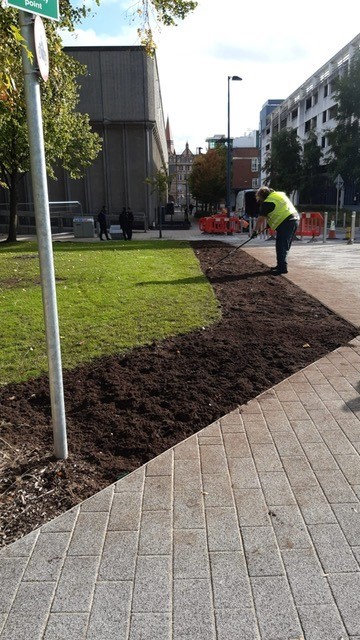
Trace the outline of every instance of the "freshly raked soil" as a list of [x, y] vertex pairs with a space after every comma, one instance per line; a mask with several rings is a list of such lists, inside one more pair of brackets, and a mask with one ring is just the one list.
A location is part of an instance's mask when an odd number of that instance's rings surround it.
[[[69, 457], [65, 462], [53, 458], [53, 451], [48, 379], [44, 377], [0, 388], [0, 471], [0, 545], [9, 544], [80, 502], [185, 438], [336, 348], [347, 343], [357, 335], [357, 330], [282, 277], [270, 275], [269, 269], [240, 249], [210, 272], [208, 276], [222, 309], [222, 320], [210, 327], [135, 349], [125, 355], [106, 357], [64, 373], [64, 381]], [[204, 271], [231, 250], [222, 242], [200, 241], [192, 245]]]

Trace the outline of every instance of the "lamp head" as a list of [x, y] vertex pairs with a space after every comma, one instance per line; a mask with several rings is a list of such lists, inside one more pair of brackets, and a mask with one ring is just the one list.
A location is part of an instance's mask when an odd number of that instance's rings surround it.
[[234, 76], [233, 77], [232, 75], [231, 80], [236, 81], [241, 81], [242, 79], [242, 78], [236, 75]]

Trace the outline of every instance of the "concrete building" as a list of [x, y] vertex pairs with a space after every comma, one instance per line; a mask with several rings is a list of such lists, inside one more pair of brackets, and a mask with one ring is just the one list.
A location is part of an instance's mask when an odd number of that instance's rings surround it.
[[[302, 143], [306, 141], [310, 131], [315, 131], [317, 140], [323, 151], [323, 164], [326, 164], [326, 154], [329, 150], [327, 134], [329, 130], [333, 129], [337, 123], [335, 119], [337, 108], [334, 90], [334, 80], [338, 77], [343, 75], [348, 71], [349, 62], [355, 54], [359, 52], [360, 42], [360, 33], [311, 76], [287, 98], [282, 101], [276, 106], [276, 100], [268, 101], [261, 110], [260, 123], [261, 165], [263, 166], [267, 156], [271, 151], [271, 139], [274, 134], [286, 128], [295, 129]], [[349, 184], [348, 197], [351, 202], [353, 196]], [[262, 169], [261, 176], [261, 182], [266, 177]]]
[[[158, 196], [145, 181], [147, 177], [154, 177], [159, 169], [168, 165], [168, 157], [159, 77], [156, 60], [147, 56], [144, 47], [136, 46], [109, 47], [90, 46], [86, 47], [66, 47], [65, 51], [87, 67], [87, 75], [80, 78], [81, 88], [79, 110], [89, 114], [92, 127], [103, 138], [103, 149], [93, 165], [86, 170], [86, 175], [81, 180], [73, 180], [61, 169], [57, 171], [58, 181], [49, 180], [49, 201], [59, 203], [70, 201], [80, 203], [70, 214], [67, 206], [58, 204], [52, 222], [53, 231], [58, 230], [58, 223], [64, 231], [67, 225], [72, 225], [72, 217], [80, 213], [95, 216], [104, 204], [107, 208], [109, 223], [118, 223], [118, 215], [124, 206], [130, 207], [138, 218], [144, 218], [146, 225], [151, 226], [155, 219]], [[30, 176], [27, 176], [20, 199], [27, 211], [19, 211], [24, 232], [29, 232], [35, 222], [29, 205], [32, 201]], [[0, 196], [6, 204], [6, 191]]]

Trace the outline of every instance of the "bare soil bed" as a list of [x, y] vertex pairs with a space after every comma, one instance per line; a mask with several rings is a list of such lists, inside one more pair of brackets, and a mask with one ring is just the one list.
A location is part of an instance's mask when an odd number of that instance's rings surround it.
[[[271, 275], [267, 267], [240, 249], [228, 260], [217, 266], [208, 276], [222, 309], [222, 320], [211, 327], [135, 349], [125, 355], [106, 357], [64, 373], [64, 380], [69, 456], [65, 462], [54, 459], [53, 450], [48, 379], [44, 376], [25, 383], [0, 387], [0, 546], [7, 545], [75, 505], [197, 431], [336, 348], [347, 343], [357, 335], [357, 330], [284, 278]], [[229, 246], [222, 242], [200, 241], [192, 245], [204, 271], [229, 251]]]

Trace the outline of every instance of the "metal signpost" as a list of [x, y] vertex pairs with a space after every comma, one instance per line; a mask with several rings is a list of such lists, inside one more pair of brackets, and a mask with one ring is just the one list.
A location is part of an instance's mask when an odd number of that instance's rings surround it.
[[337, 190], [336, 197], [336, 207], [335, 222], [335, 226], [337, 226], [338, 217], [339, 199], [339, 193], [341, 189], [342, 189], [344, 185], [344, 181], [341, 176], [342, 175], [338, 174], [334, 182], [336, 186], [336, 192]]
[[45, 324], [52, 419], [53, 423], [54, 449], [55, 456], [60, 459], [66, 459], [68, 454], [67, 449], [65, 410], [57, 306], [51, 230], [43, 133], [39, 75], [46, 81], [48, 74], [48, 55], [45, 31], [39, 16], [34, 17], [34, 13], [58, 20], [58, 0], [12, 0], [7, 4], [23, 9], [19, 14], [21, 33], [25, 41], [27, 49], [32, 53], [33, 61], [29, 59], [28, 52], [22, 48], [22, 59], [30, 153], [31, 173], [39, 256], [42, 293]]

